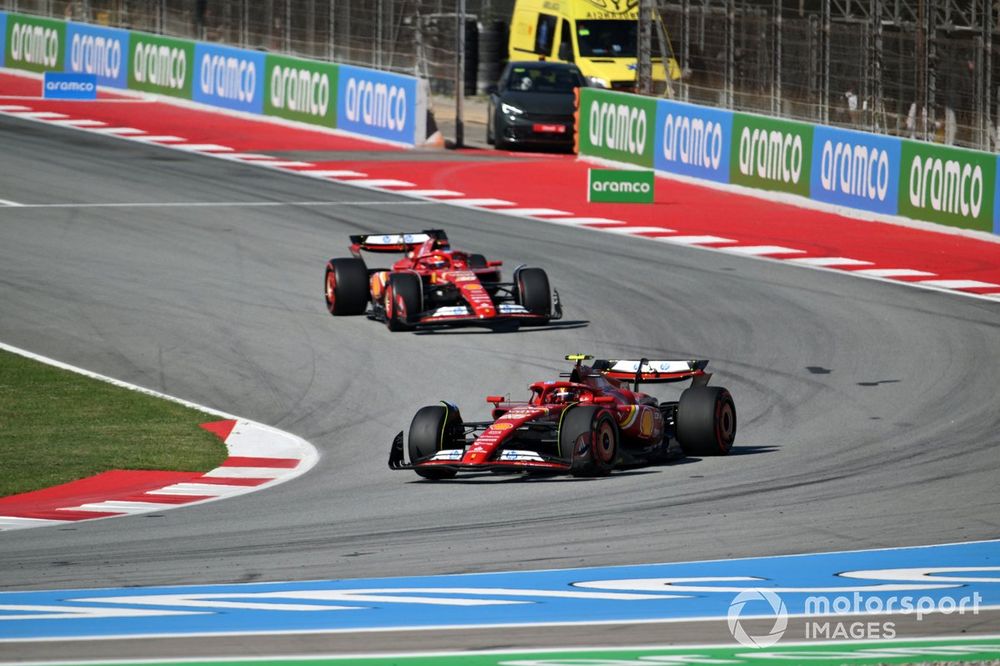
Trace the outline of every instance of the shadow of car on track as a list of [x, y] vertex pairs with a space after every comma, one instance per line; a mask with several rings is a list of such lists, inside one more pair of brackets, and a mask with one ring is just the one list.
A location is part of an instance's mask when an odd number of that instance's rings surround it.
[[[592, 482], [617, 478], [642, 476], [657, 473], [662, 468], [674, 468], [679, 466], [703, 462], [705, 458], [683, 455], [659, 461], [621, 466], [607, 476], [574, 477], [567, 474], [555, 474], [495, 473], [485, 472], [472, 476], [463, 476], [444, 480], [413, 479], [408, 483], [425, 484], [438, 484], [442, 483], [464, 485], [525, 483], [568, 482]], [[750, 445], [746, 446], [733, 446], [728, 456], [755, 455], [777, 451], [779, 447], [775, 445], [759, 446]]]
[[540, 325], [523, 325], [516, 322], [500, 322], [492, 324], [464, 324], [460, 327], [454, 326], [447, 326], [419, 328], [412, 332], [417, 335], [446, 335], [451, 334], [464, 335], [487, 334], [526, 333], [560, 330], [570, 330], [589, 326], [589, 320], [566, 320]]

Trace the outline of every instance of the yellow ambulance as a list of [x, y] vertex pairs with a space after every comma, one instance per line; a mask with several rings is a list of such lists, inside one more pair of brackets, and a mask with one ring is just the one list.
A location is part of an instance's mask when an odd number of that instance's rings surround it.
[[[591, 86], [633, 91], [637, 84], [637, 44], [639, 11], [638, 0], [516, 0], [510, 28], [509, 57], [510, 61], [545, 60], [575, 63]], [[658, 57], [653, 60], [653, 79], [662, 88], [665, 77], [662, 60]], [[668, 58], [671, 79], [680, 79], [680, 71], [675, 59]], [[655, 48], [657, 42], [654, 25], [652, 41]]]

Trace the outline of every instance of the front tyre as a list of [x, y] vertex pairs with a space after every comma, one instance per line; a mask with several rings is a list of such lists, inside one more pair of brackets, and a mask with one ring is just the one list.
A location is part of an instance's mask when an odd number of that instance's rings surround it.
[[326, 268], [324, 283], [326, 304], [329, 312], [333, 315], [338, 316], [364, 314], [369, 300], [369, 293], [368, 270], [362, 258], [336, 258], [329, 261]]
[[423, 308], [423, 290], [420, 276], [414, 273], [390, 273], [385, 294], [385, 306], [386, 324], [391, 331], [410, 330]]
[[608, 411], [598, 406], [587, 405], [581, 406], [570, 406], [562, 416], [558, 433], [560, 453], [571, 465], [570, 473], [574, 476], [581, 477], [604, 476], [610, 474], [617, 461], [619, 434], [616, 422]]
[[552, 296], [547, 275], [542, 268], [520, 268], [515, 278], [518, 304], [525, 308], [529, 313], [543, 317], [546, 323], [551, 315], [552, 307]]
[[[446, 448], [464, 448], [464, 429], [460, 413], [454, 405], [440, 402], [440, 404], [423, 407], [415, 415], [410, 425], [408, 441], [408, 450], [411, 464], [431, 457], [437, 452]], [[438, 467], [422, 468], [417, 466], [414, 470], [420, 477], [436, 480], [454, 477], [458, 472], [454, 468]]]
[[685, 454], [697, 456], [727, 455], [730, 451], [735, 438], [737, 423], [736, 410], [731, 394], [724, 388], [703, 386], [686, 389], [682, 394], [677, 408], [676, 423], [677, 438]]

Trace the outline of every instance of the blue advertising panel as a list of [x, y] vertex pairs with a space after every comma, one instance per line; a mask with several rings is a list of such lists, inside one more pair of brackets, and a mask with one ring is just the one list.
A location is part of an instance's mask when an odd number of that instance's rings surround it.
[[72, 22], [66, 24], [65, 67], [67, 72], [96, 75], [98, 85], [122, 88], [127, 87], [127, 78], [130, 31]]
[[417, 78], [349, 66], [341, 65], [339, 72], [337, 128], [364, 135], [412, 145], [417, 142], [416, 132]]
[[263, 112], [265, 81], [265, 53], [203, 43], [195, 43], [195, 58], [192, 97], [194, 101], [235, 110], [259, 114]]
[[0, 11], [0, 67], [4, 66], [6, 50], [6, 22], [7, 17], [6, 12]]
[[897, 138], [817, 125], [814, 129], [810, 197], [814, 200], [887, 214], [898, 214], [899, 171], [901, 164], [901, 141]]
[[657, 104], [656, 137], [654, 160], [654, 169], [725, 183], [729, 183], [732, 122], [732, 112], [671, 101], [661, 100]]
[[43, 89], [43, 97], [49, 99], [60, 99], [91, 100], [97, 98], [97, 77], [92, 74], [69, 73], [59, 72], [46, 72], [44, 76]]

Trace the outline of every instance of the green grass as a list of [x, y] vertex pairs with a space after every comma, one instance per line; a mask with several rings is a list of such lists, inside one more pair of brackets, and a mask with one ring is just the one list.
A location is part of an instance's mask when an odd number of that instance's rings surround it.
[[0, 350], [0, 497], [57, 485], [112, 469], [190, 471], [207, 471], [219, 465], [226, 457], [226, 447], [219, 438], [198, 426], [220, 418], [181, 405], [57, 368]]

